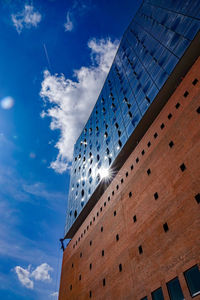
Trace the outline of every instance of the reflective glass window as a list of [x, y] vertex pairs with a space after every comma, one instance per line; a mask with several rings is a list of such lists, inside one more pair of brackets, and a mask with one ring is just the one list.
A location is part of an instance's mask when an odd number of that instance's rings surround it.
[[155, 300], [164, 300], [163, 291], [162, 293], [162, 288], [161, 287], [159, 288], [153, 292], [152, 293], [152, 299]]
[[191, 295], [192, 297], [196, 296], [200, 294], [200, 273], [199, 269], [197, 265], [194, 266], [185, 272], [184, 273], [185, 278]]
[[171, 300], [184, 300], [184, 296], [180, 285], [178, 277], [175, 278], [169, 282], [168, 281], [167, 286], [169, 294]]

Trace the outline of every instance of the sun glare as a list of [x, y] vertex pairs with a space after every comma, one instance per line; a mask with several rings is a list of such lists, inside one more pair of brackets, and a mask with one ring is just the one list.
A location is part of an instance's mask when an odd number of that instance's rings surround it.
[[103, 168], [102, 170], [101, 168], [100, 175], [102, 179], [104, 178], [108, 178], [110, 175], [109, 169], [105, 168]]

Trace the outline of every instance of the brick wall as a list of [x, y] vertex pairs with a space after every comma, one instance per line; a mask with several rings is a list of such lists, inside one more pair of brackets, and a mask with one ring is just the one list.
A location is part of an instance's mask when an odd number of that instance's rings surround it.
[[[125, 300], [140, 299], [146, 295], [151, 300], [151, 292], [162, 286], [165, 299], [169, 299], [166, 283], [178, 275], [185, 299], [191, 299], [183, 274], [185, 270], [200, 262], [200, 220], [199, 205], [194, 197], [200, 192], [200, 113], [196, 112], [200, 105], [200, 59], [198, 59], [176, 90], [136, 148], [127, 160], [112, 182], [77, 232], [64, 252], [60, 287], [59, 300], [106, 299]], [[163, 226], [166, 222], [169, 230], [165, 232]], [[141, 255], [139, 251], [140, 245], [142, 249]], [[194, 299], [200, 299], [199, 295]]]

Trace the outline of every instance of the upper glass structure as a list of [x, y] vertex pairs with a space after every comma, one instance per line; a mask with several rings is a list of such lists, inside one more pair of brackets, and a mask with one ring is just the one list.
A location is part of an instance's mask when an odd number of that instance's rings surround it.
[[122, 38], [120, 45], [106, 80], [92, 112], [83, 130], [74, 147], [74, 153], [71, 172], [71, 176], [65, 232], [67, 233], [85, 205], [101, 181], [102, 173], [110, 167], [149, 107], [190, 44], [199, 30], [200, 26], [200, 0], [147, 0], [143, 2]]

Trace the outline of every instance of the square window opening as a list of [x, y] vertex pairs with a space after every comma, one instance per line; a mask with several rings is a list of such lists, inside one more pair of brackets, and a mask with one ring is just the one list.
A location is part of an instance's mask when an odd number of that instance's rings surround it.
[[200, 193], [199, 193], [195, 195], [195, 199], [198, 204], [200, 203]]
[[142, 254], [143, 253], [143, 249], [141, 245], [138, 247], [139, 254]]
[[196, 78], [195, 78], [192, 83], [194, 86], [198, 83], [198, 79]]
[[157, 131], [154, 135], [155, 140], [158, 136]]
[[186, 169], [186, 167], [184, 163], [180, 165], [180, 168], [183, 173]]
[[169, 121], [172, 117], [172, 114], [170, 113], [168, 116]]
[[188, 91], [185, 91], [184, 95], [183, 95], [185, 98], [188, 97], [189, 93]]
[[164, 223], [163, 226], [163, 228], [165, 232], [169, 231], [169, 228], [167, 223]]
[[156, 201], [158, 198], [158, 193], [156, 193], [158, 192], [154, 193], [154, 197]]

